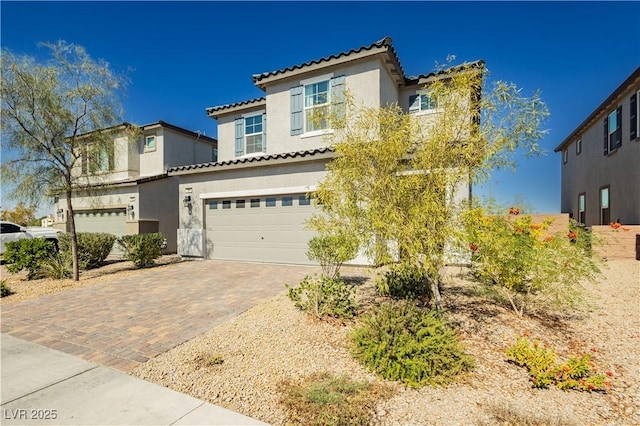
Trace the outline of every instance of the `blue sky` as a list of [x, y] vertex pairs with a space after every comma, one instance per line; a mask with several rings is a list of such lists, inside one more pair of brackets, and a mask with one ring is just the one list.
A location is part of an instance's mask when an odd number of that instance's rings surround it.
[[640, 2], [198, 2], [23, 2], [1, 1], [1, 47], [38, 57], [47, 53], [37, 42], [64, 40], [83, 45], [92, 57], [106, 59], [117, 70], [130, 70], [131, 83], [124, 106], [127, 121], [142, 124], [162, 120], [216, 137], [216, 122], [205, 115], [205, 108], [259, 97], [263, 93], [252, 84], [252, 74], [278, 69], [372, 43], [390, 35], [406, 74], [415, 75], [432, 71], [436, 62], [444, 62], [448, 54], [456, 55], [458, 62], [484, 59], [493, 79], [513, 81], [528, 95], [539, 89], [552, 114], [546, 126], [551, 132], [540, 143], [549, 153], [541, 159], [520, 159], [517, 173], [499, 173], [475, 192], [481, 195], [492, 195], [505, 204], [523, 199], [539, 213], [559, 212], [560, 205], [560, 157], [552, 150], [628, 76], [640, 65]]

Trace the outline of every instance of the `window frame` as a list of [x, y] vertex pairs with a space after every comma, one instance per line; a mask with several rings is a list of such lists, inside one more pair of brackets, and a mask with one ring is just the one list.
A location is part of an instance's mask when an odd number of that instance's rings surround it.
[[[334, 76], [333, 72], [312, 78], [300, 81], [300, 85], [302, 86], [302, 117], [303, 131], [301, 136], [305, 137], [313, 136], [321, 134], [325, 134], [333, 130], [329, 118], [324, 119], [324, 123], [325, 127], [309, 129], [309, 125], [307, 116], [307, 112], [319, 108], [326, 108], [328, 116], [331, 112], [332, 92], [332, 80]], [[326, 83], [327, 87], [326, 92], [326, 101], [321, 104], [314, 104], [311, 106], [307, 106], [307, 88], [321, 83]], [[314, 93], [310, 96], [316, 96]]]
[[[144, 147], [144, 151], [145, 153], [150, 152], [155, 152], [157, 149], [157, 136], [155, 135], [147, 135], [146, 137], [145, 135]], [[153, 141], [153, 147], [150, 147], [148, 142], [151, 138]]]
[[[586, 194], [587, 193], [583, 192], [578, 194], [578, 217], [577, 219], [579, 223], [586, 224]], [[581, 201], [582, 199], [582, 203], [581, 205]]]
[[563, 165], [568, 163], [568, 149], [566, 148], [562, 150]]
[[[245, 114], [242, 117], [244, 121], [243, 123], [244, 143], [244, 155], [248, 155], [263, 154], [264, 150], [264, 137], [265, 131], [264, 124], [264, 111], [258, 111]], [[247, 133], [247, 119], [254, 119], [258, 118], [259, 116], [261, 132]], [[260, 146], [259, 150], [255, 150], [249, 153], [249, 137], [255, 137], [260, 135]], [[251, 125], [255, 128], [255, 123]]]
[[576, 155], [580, 155], [582, 152], [582, 139], [580, 138], [579, 137], [576, 141]]
[[[601, 225], [608, 225], [611, 221], [611, 196], [610, 185], [606, 185], [599, 188], [599, 221]], [[607, 206], [606, 209], [603, 205], [603, 191], [606, 190], [607, 198]], [[605, 221], [605, 215], [608, 216], [608, 220]]]

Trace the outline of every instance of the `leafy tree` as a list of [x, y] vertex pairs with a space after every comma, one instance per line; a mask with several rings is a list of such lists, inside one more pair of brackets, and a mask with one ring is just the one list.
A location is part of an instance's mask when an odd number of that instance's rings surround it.
[[545, 132], [541, 127], [549, 113], [538, 92], [526, 98], [515, 85], [499, 81], [490, 85], [483, 62], [440, 69], [425, 89], [436, 106], [433, 114], [419, 115], [408, 114], [396, 105], [375, 108], [358, 105], [347, 95], [345, 118], [334, 117], [335, 132], [329, 138], [337, 156], [328, 166], [328, 174], [318, 189], [317, 198], [324, 213], [311, 218], [310, 226], [325, 235], [336, 231], [351, 233], [369, 257], [380, 265], [398, 260], [424, 271], [437, 308], [441, 309], [440, 274], [445, 262], [445, 249], [460, 232], [457, 215], [462, 207], [456, 200], [467, 198], [456, 192], [468, 182], [485, 180], [495, 168], [515, 167], [513, 155], [519, 149], [531, 156], [541, 153], [537, 142]]
[[[40, 63], [31, 57], [17, 54], [7, 49], [2, 49], [1, 70], [1, 124], [3, 131], [3, 145], [12, 158], [2, 164], [3, 180], [16, 186], [10, 194], [22, 200], [38, 203], [44, 197], [62, 193], [66, 194], [68, 230], [71, 234], [74, 281], [79, 279], [78, 254], [72, 198], [72, 193], [90, 187], [90, 180], [86, 176], [98, 171], [93, 165], [100, 163], [90, 159], [100, 159], [113, 154], [113, 131], [103, 131], [120, 122], [122, 112], [119, 97], [127, 82], [125, 76], [113, 71], [106, 61], [92, 59], [82, 46], [61, 41], [54, 44], [43, 44], [52, 56], [47, 62]], [[136, 132], [132, 126], [123, 126], [123, 132]]]
[[31, 225], [36, 222], [35, 213], [36, 208], [35, 205], [25, 206], [23, 202], [19, 202], [13, 210], [3, 210], [0, 214], [1, 220], [12, 222], [23, 226], [27, 226]]

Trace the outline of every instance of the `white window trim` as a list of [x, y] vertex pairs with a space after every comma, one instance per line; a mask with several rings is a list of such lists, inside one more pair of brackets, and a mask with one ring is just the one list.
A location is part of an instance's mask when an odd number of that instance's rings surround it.
[[566, 148], [562, 151], [563, 159], [563, 164], [567, 164], [568, 162], [568, 149]]
[[[421, 116], [435, 114], [444, 112], [444, 108], [440, 107], [435, 107], [437, 108], [428, 109], [424, 110], [420, 109], [414, 112], [411, 112], [411, 115], [417, 116]], [[420, 90], [415, 92], [415, 94], [419, 97], [422, 95], [429, 95], [431, 91], [427, 90]], [[419, 98], [419, 106], [421, 107], [421, 101]]]
[[580, 138], [579, 137], [576, 141], [576, 155], [580, 155], [582, 152], [583, 147], [582, 144], [582, 139]]
[[307, 107], [305, 105], [305, 86], [317, 83], [324, 81], [328, 81], [330, 83], [328, 85], [327, 104], [330, 108], [332, 99], [331, 98], [332, 91], [331, 84], [331, 80], [334, 76], [334, 72], [302, 80], [299, 82], [302, 86], [302, 93], [303, 99], [302, 103], [303, 125], [303, 133], [299, 135], [302, 138], [313, 137], [333, 133], [333, 129], [329, 127], [330, 128], [316, 130], [308, 132], [306, 130], [307, 125], [306, 114]]
[[[243, 125], [244, 153], [242, 156], [238, 156], [237, 158], [251, 157], [260, 156], [266, 154], [261, 150], [257, 152], [249, 153], [247, 151], [247, 136], [250, 136], [260, 134], [264, 135], [265, 133], [264, 120], [262, 120], [263, 132], [259, 133], [246, 134], [246, 118], [264, 115], [266, 114], [266, 110], [260, 110], [242, 114], [241, 118], [242, 117], [244, 121]], [[264, 144], [264, 139], [262, 143]]]
[[[147, 135], [146, 137], [145, 135], [144, 148], [144, 152], [153, 152], [157, 150], [158, 140], [157, 135]], [[148, 148], [147, 141], [147, 140], [152, 137], [154, 138], [154, 147], [152, 148]]]

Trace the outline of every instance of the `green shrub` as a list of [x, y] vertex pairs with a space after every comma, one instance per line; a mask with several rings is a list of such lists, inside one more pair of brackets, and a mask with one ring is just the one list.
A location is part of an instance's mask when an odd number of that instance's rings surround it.
[[55, 279], [61, 279], [70, 278], [72, 275], [72, 260], [71, 253], [67, 252], [58, 252], [52, 254], [46, 259], [44, 259], [40, 265], [39, 274], [45, 277]]
[[[87, 270], [97, 268], [103, 265], [105, 260], [111, 251], [116, 240], [116, 236], [108, 233], [87, 233], [81, 232], [77, 233], [78, 251], [78, 260], [80, 269]], [[71, 253], [71, 235], [68, 233], [60, 236], [59, 245], [61, 251]]]
[[313, 237], [308, 243], [307, 257], [318, 262], [322, 268], [323, 274], [331, 278], [336, 278], [343, 263], [352, 259], [357, 255], [358, 247], [357, 241], [344, 234], [339, 235], [326, 235]]
[[[533, 386], [537, 388], [547, 388], [552, 385], [564, 390], [573, 389], [583, 391], [604, 391], [611, 385], [604, 374], [596, 374], [595, 365], [591, 360], [591, 355], [585, 354], [578, 356], [571, 356], [565, 363], [558, 363], [555, 350], [547, 345], [542, 345], [537, 341], [531, 342], [527, 337], [520, 337], [515, 345], [507, 349], [506, 353], [510, 361], [519, 366], [527, 368]], [[613, 376], [610, 372], [606, 375]]]
[[425, 271], [408, 264], [402, 263], [397, 265], [393, 265], [384, 275], [376, 281], [378, 292], [382, 295], [398, 299], [421, 299], [428, 303], [431, 299], [432, 294], [428, 276]]
[[408, 302], [397, 302], [382, 304], [375, 312], [364, 318], [362, 324], [353, 331], [352, 338], [352, 353], [360, 362], [372, 371], [377, 373], [386, 379], [400, 381], [414, 387], [420, 387], [426, 384], [443, 385], [453, 381], [458, 375], [473, 368], [473, 359], [464, 353], [463, 348], [455, 332], [436, 311], [420, 309]]
[[489, 214], [479, 207], [465, 212], [464, 217], [466, 232], [466, 241], [472, 253], [472, 265], [475, 278], [491, 291], [508, 299], [514, 311], [520, 315], [524, 315], [525, 309], [535, 304], [545, 309], [560, 309], [571, 308], [587, 301], [582, 282], [586, 280], [593, 280], [600, 272], [597, 262], [587, 254], [591, 251], [592, 238], [589, 233], [575, 225], [564, 232], [553, 235], [547, 231], [553, 220], [547, 219], [539, 223], [534, 223], [531, 216], [521, 216], [518, 209], [510, 208], [509, 215]]
[[14, 294], [14, 293], [6, 283], [6, 280], [1, 280], [0, 283], [0, 298], [3, 298], [12, 294]]
[[30, 238], [7, 242], [4, 255], [4, 259], [7, 264], [7, 270], [12, 273], [16, 273], [24, 269], [27, 269], [27, 280], [37, 278], [39, 269], [42, 262], [48, 258], [55, 249], [55, 247], [53, 243], [42, 238]]
[[282, 401], [286, 409], [287, 416], [290, 424], [317, 425], [369, 425], [377, 403], [381, 400], [387, 398], [392, 394], [388, 388], [365, 382], [354, 381], [345, 376], [334, 377], [326, 373], [317, 373], [297, 384], [290, 380], [279, 385], [284, 396]]
[[136, 267], [145, 268], [154, 264], [155, 259], [159, 258], [162, 254], [162, 249], [167, 245], [164, 236], [159, 233], [150, 233], [148, 234], [127, 235], [118, 238], [117, 241], [124, 251], [124, 257], [128, 260], [133, 262]]
[[306, 276], [298, 287], [288, 287], [288, 296], [294, 303], [296, 307], [313, 315], [319, 318], [327, 316], [337, 318], [351, 318], [355, 315], [357, 307], [355, 301], [355, 292], [353, 286], [346, 284], [340, 277], [332, 278], [323, 275], [317, 278]]

